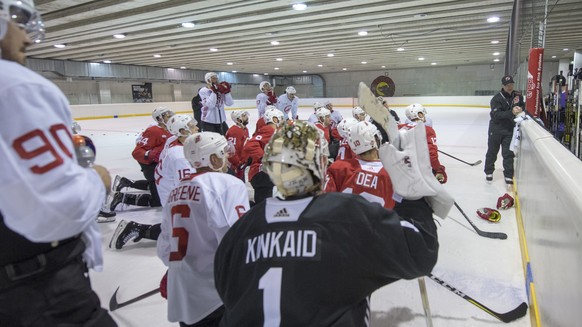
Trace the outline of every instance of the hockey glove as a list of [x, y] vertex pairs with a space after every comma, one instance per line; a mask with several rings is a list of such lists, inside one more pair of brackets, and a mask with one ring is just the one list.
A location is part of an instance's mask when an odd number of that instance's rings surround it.
[[433, 171], [436, 178], [441, 184], [443, 184], [447, 182], [447, 175], [445, 171], [445, 167], [442, 165], [440, 165], [438, 170], [434, 171]]
[[166, 271], [160, 282], [160, 292], [161, 296], [165, 299], [167, 299], [167, 279], [168, 271]]
[[497, 209], [500, 209], [505, 210], [510, 208], [514, 206], [514, 199], [507, 193], [502, 196], [498, 198], [497, 205]]
[[490, 208], [479, 208], [476, 212], [479, 217], [485, 220], [487, 220], [493, 222], [497, 222], [501, 219], [501, 214], [497, 210]]
[[276, 95], [274, 91], [269, 91], [267, 94], [268, 99], [267, 100], [267, 104], [270, 105], [275, 105], [277, 103], [277, 99]]
[[217, 92], [223, 94], [227, 94], [231, 92], [231, 86], [228, 82], [224, 81], [217, 85]]

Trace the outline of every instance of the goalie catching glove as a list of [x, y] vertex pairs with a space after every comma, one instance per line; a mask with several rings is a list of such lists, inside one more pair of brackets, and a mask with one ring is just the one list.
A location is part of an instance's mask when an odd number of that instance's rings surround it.
[[490, 208], [479, 208], [476, 212], [479, 217], [485, 220], [487, 220], [493, 222], [499, 222], [501, 215], [497, 210]]
[[402, 129], [398, 131], [400, 143], [400, 150], [391, 144], [386, 143], [381, 146], [379, 150], [380, 158], [383, 165], [390, 175], [395, 195], [395, 201], [399, 197], [410, 200], [415, 200], [425, 197], [427, 201], [436, 215], [444, 219], [448, 214], [453, 205], [454, 200], [437, 180], [432, 172], [426, 138], [426, 131], [423, 124], [419, 123], [415, 128], [409, 129]]
[[510, 208], [514, 206], [514, 199], [507, 193], [502, 196], [498, 198], [497, 205], [497, 209], [500, 209], [505, 210]]

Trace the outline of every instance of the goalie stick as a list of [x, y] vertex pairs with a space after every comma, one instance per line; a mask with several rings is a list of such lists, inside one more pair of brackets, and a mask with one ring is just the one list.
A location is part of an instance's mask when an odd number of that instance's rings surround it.
[[523, 302], [517, 307], [514, 309], [504, 313], [499, 313], [494, 311], [457, 289], [435, 276], [431, 274], [427, 276], [440, 285], [474, 305], [487, 313], [505, 323], [508, 323], [518, 319], [524, 317], [527, 312], [528, 307], [527, 303]]
[[477, 233], [479, 235], [487, 238], [500, 239], [507, 239], [507, 234], [499, 232], [489, 232], [483, 231], [477, 228], [476, 226], [468, 217], [456, 202], [454, 202], [455, 207], [457, 208], [470, 224], [474, 229]]
[[119, 303], [117, 301], [116, 295], [119, 289], [119, 287], [118, 287], [110, 300], [109, 307], [109, 311], [113, 311], [144, 299], [160, 292], [160, 288], [156, 288], [156, 289], [143, 294], [136, 297], [127, 301]]
[[366, 113], [386, 131], [390, 142], [396, 147], [399, 148], [400, 146], [398, 130], [398, 126], [392, 115], [390, 115], [386, 108], [382, 105], [364, 82], [360, 82], [358, 92], [358, 104]]
[[440, 150], [437, 151], [447, 156], [457, 160], [471, 166], [475, 166], [481, 164], [482, 162], [482, 160], [479, 160], [473, 163], [468, 162], [460, 159], [456, 157], [444, 152]]

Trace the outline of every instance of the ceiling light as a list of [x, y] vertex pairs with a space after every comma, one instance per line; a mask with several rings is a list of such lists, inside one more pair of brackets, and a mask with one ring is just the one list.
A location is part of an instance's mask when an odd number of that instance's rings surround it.
[[126, 34], [121, 33], [119, 34], [114, 34], [113, 37], [117, 39], [122, 39], [126, 37]]
[[167, 68], [168, 71], [174, 71], [174, 68]]
[[279, 70], [279, 67], [275, 67], [274, 70]]
[[487, 18], [487, 22], [492, 23], [499, 22], [500, 20], [501, 19], [497, 16], [494, 16]]
[[564, 48], [563, 51], [569, 51], [569, 49], [568, 48]]
[[33, 42], [37, 43], [40, 43], [42, 41], [38, 39]]
[[113, 61], [110, 60], [104, 60], [103, 63], [109, 64]]
[[185, 22], [180, 24], [182, 25], [180, 26], [187, 28], [191, 28], [195, 27], [195, 23], [191, 22]]
[[425, 60], [425, 58], [423, 57], [419, 57], [418, 60], [421, 61]]
[[348, 69], [346, 68], [342, 68], [343, 71], [346, 71]]
[[396, 49], [397, 51], [402, 52], [400, 51], [405, 51], [405, 49], [401, 47], [400, 47]]
[[153, 57], [158, 58], [163, 57], [159, 54], [154, 54]]
[[499, 52], [495, 52], [493, 53], [492, 54], [492, 55], [497, 56], [501, 55], [500, 54]]
[[271, 41], [270, 44], [273, 45], [278, 45], [281, 43], [278, 41]]
[[496, 62], [499, 62], [501, 60], [497, 58], [492, 61]]
[[66, 44], [55, 44], [54, 47], [57, 48], [65, 48], [66, 46]]
[[180, 69], [186, 69], [186, 67], [185, 66], [181, 66]]
[[386, 66], [384, 65], [382, 65], [381, 68], [386, 68]]
[[258, 77], [260, 75], [257, 74], [253, 74], [253, 77]]
[[295, 10], [302, 11], [300, 10], [305, 10], [307, 7], [307, 5], [303, 3], [295, 3], [297, 4], [293, 4], [292, 7]]
[[235, 70], [233, 70], [232, 73], [237, 73], [237, 71]]
[[328, 55], [327, 53], [327, 57], [334, 57], [334, 54], [333, 53], [329, 53]]
[[437, 63], [436, 62], [432, 62], [431, 65], [437, 65]]
[[316, 65], [319, 67], [323, 67], [323, 65], [321, 64]]
[[362, 61], [361, 64], [367, 64], [367, 62], [366, 61]]
[[558, 57], [554, 55], [550, 58], [556, 59], [554, 58], [556, 58]]
[[357, 35], [364, 36], [365, 36], [369, 33], [366, 31], [361, 31], [357, 33], [359, 34]]
[[276, 61], [280, 61], [279, 62], [284, 60], [281, 58], [276, 58]]
[[262, 75], [269, 75], [269, 73], [265, 73]]
[[301, 71], [304, 73], [307, 73], [307, 71], [305, 70]]
[[497, 44], [500, 42], [497, 40], [493, 40], [489, 43], [493, 44]]
[[225, 64], [229, 65], [233, 65], [233, 63], [232, 62], [228, 62]]
[[216, 48], [210, 48], [209, 51], [213, 52], [217, 52], [219, 50]]

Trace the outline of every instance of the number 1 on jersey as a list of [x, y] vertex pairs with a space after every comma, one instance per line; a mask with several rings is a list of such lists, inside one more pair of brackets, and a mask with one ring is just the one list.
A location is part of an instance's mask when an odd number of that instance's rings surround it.
[[280, 306], [281, 302], [281, 292], [282, 272], [282, 268], [278, 267], [276, 268], [271, 268], [263, 275], [259, 281], [259, 289], [263, 290], [263, 301], [264, 327], [279, 327], [281, 320]]

